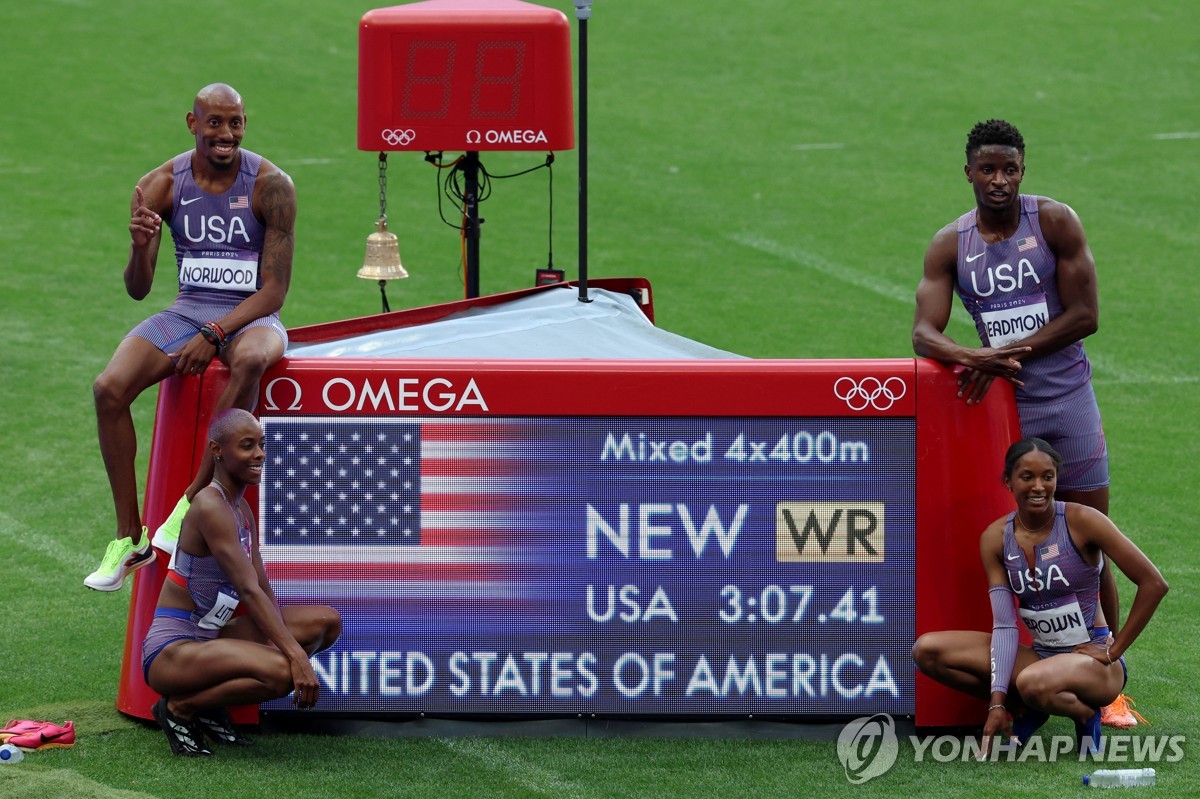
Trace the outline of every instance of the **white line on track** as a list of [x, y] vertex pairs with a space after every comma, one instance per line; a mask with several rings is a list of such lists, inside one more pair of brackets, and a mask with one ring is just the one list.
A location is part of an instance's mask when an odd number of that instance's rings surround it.
[[737, 243], [813, 270], [887, 298], [909, 304], [913, 302], [915, 291], [915, 285], [902, 287], [882, 280], [864, 271], [829, 261], [812, 252], [785, 245], [773, 240], [749, 234], [732, 234], [727, 237]]
[[[881, 279], [863, 270], [827, 260], [812, 252], [785, 245], [764, 237], [746, 234], [731, 234], [726, 237], [736, 243], [816, 271], [835, 279], [892, 300], [904, 303], [911, 308], [914, 302], [915, 286], [900, 286]], [[1097, 372], [1097, 382], [1107, 384], [1156, 384], [1173, 385], [1200, 382], [1200, 376], [1159, 373], [1147, 373], [1123, 367], [1107, 356], [1089, 352], [1088, 356]], [[974, 325], [956, 301], [951, 321], [974, 330]]]
[[1187, 384], [1200, 382], [1200, 375], [1182, 375], [1161, 373], [1155, 374], [1126, 369], [1116, 363], [1106, 355], [1088, 351], [1088, 356], [1097, 374], [1095, 382], [1099, 384], [1149, 384], [1170, 385]]
[[8, 513], [0, 512], [0, 543], [9, 554], [5, 556], [12, 562], [20, 562], [20, 558], [13, 555], [14, 550], [26, 549], [35, 551], [59, 563], [66, 569], [78, 572], [82, 574], [95, 567], [96, 563], [91, 556], [75, 548], [66, 546], [54, 537], [37, 531]]
[[1200, 131], [1193, 131], [1189, 132], [1179, 132], [1161, 133], [1153, 134], [1151, 137], [1152, 140], [1172, 140], [1195, 139], [1200, 139]]
[[503, 772], [524, 788], [542, 795], [566, 799], [581, 799], [589, 794], [580, 793], [569, 784], [561, 780], [559, 776], [524, 759], [513, 755], [505, 751], [495, 742], [489, 739], [439, 739], [447, 748], [457, 753], [473, 757], [487, 766]]

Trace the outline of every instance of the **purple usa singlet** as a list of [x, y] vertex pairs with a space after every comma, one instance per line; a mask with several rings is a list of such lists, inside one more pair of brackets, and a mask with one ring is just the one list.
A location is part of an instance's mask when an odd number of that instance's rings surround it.
[[214, 296], [244, 298], [261, 288], [260, 260], [264, 242], [264, 227], [256, 218], [251, 207], [254, 186], [262, 160], [261, 155], [242, 149], [239, 171], [231, 187], [223, 194], [210, 194], [200, 189], [195, 182], [192, 170], [193, 150], [176, 156], [173, 162], [174, 178], [173, 204], [170, 225], [174, 239], [181, 292], [204, 292]]
[[[956, 292], [973, 318], [983, 346], [996, 347], [1021, 341], [1064, 312], [1056, 282], [1057, 260], [1044, 239], [1039, 221], [1038, 196], [1020, 194], [1021, 212], [1019, 225], [1013, 237], [993, 244], [985, 243], [978, 230], [976, 208], [957, 219], [958, 243]], [[1081, 341], [1077, 341], [1057, 352], [1024, 361], [1020, 377], [1025, 386], [1015, 388], [1018, 401], [1040, 401], [1063, 398], [1090, 382], [1091, 368]]]
[[1107, 626], [1100, 633], [1094, 627], [1099, 598], [1099, 574], [1103, 564], [1093, 565], [1087, 562], [1077, 548], [1069, 533], [1064, 502], [1056, 501], [1053, 526], [1045, 541], [1034, 548], [1034, 558], [1030, 561], [1015, 539], [1014, 528], [1015, 511], [1006, 521], [1003, 536], [1003, 557], [1010, 587], [1018, 600], [1021, 620], [1032, 636], [1034, 649], [1042, 656], [1071, 650], [1074, 646], [1092, 641], [1104, 642], [1107, 636]]

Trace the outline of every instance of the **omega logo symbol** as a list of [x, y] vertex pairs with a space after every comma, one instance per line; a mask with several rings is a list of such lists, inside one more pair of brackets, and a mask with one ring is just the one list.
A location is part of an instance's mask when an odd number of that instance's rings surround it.
[[[272, 380], [265, 386], [264, 395], [265, 399], [264, 410], [277, 411], [281, 410], [281, 406], [277, 403], [275, 398], [276, 384], [281, 383], [290, 384], [295, 393], [291, 403], [283, 410], [292, 411], [297, 411], [301, 409], [302, 390], [300, 385], [295, 379], [288, 377], [280, 377]], [[285, 390], [281, 393], [286, 397], [288, 392]]]
[[543, 130], [523, 129], [502, 130], [490, 129], [483, 131], [472, 129], [466, 132], [466, 145], [485, 143], [490, 144], [536, 144], [549, 142]]
[[900, 377], [890, 377], [883, 381], [875, 377], [865, 377], [860, 382], [850, 377], [841, 377], [834, 383], [834, 393], [837, 398], [846, 402], [849, 408], [854, 411], [863, 411], [869, 406], [881, 412], [889, 409], [906, 394], [906, 384]]

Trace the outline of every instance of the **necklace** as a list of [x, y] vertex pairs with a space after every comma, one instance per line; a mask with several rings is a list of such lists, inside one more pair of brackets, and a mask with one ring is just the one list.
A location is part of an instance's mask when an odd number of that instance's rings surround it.
[[1025, 528], [1028, 533], [1038, 533], [1044, 530], [1054, 522], [1056, 514], [1052, 513], [1048, 521], [1040, 527], [1035, 529], [1026, 524], [1021, 518], [1020, 511], [1017, 511], [1017, 519], [1021, 526]]
[[227, 503], [230, 507], [234, 514], [235, 519], [240, 527], [247, 527], [245, 515], [241, 508], [240, 497], [234, 497], [234, 492], [226, 487], [223, 483], [214, 476], [212, 481], [222, 492]]

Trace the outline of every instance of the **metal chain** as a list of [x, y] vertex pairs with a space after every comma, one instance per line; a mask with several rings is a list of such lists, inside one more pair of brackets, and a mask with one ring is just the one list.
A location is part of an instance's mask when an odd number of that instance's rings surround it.
[[387, 199], [386, 195], [387, 181], [386, 177], [387, 165], [387, 153], [381, 151], [379, 154], [379, 180], [380, 192], [379, 196], [380, 208], [380, 218], [386, 223], [386, 209]]

